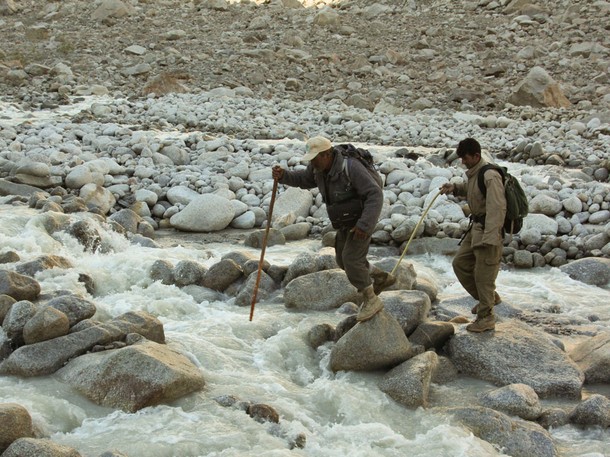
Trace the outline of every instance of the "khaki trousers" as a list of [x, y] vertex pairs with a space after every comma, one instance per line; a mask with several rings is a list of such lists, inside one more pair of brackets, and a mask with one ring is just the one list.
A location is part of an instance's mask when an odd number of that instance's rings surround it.
[[469, 294], [479, 302], [477, 315], [481, 318], [493, 315], [493, 308], [495, 301], [494, 293], [496, 288], [495, 283], [498, 274], [502, 252], [502, 246], [490, 245], [473, 248], [471, 232], [469, 232], [461, 244], [459, 249], [452, 262], [453, 269], [460, 283]]
[[369, 236], [364, 240], [358, 240], [354, 239], [353, 234], [349, 229], [341, 229], [336, 231], [335, 244], [335, 248], [336, 260], [339, 267], [345, 271], [348, 279], [353, 286], [359, 291], [361, 291], [372, 284], [372, 280], [369, 273], [369, 264], [367, 257], [371, 239]]

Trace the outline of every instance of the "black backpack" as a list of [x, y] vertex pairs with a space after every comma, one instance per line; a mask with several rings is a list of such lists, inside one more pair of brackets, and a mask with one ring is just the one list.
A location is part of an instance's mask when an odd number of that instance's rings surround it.
[[527, 197], [518, 180], [508, 172], [506, 167], [501, 167], [494, 164], [487, 164], [482, 167], [478, 174], [478, 187], [485, 198], [486, 196], [486, 189], [484, 181], [484, 174], [486, 170], [493, 169], [499, 172], [502, 178], [504, 184], [507, 207], [503, 228], [506, 234], [516, 234], [521, 230], [523, 223], [523, 219], [527, 216], [529, 208]]
[[[374, 163], [374, 161], [370, 151], [362, 148], [358, 148], [351, 144], [342, 144], [335, 146], [335, 150], [341, 153], [345, 159], [353, 158], [359, 160], [365, 167], [377, 183], [383, 190], [383, 180]], [[349, 174], [348, 160], [344, 160], [344, 170], [348, 178], [351, 181]]]

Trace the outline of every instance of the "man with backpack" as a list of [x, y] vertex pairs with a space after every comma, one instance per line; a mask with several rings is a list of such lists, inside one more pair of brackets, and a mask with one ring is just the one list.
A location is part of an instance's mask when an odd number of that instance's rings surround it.
[[[476, 320], [465, 328], [472, 332], [483, 332], [495, 329], [494, 306], [502, 300], [496, 292], [495, 283], [499, 269], [503, 246], [503, 234], [507, 204], [502, 174], [494, 167], [489, 167], [487, 161], [482, 157], [480, 144], [474, 139], [466, 138], [459, 143], [456, 152], [462, 163], [467, 168], [466, 175], [469, 181], [460, 184], [446, 183], [439, 189], [441, 194], [452, 193], [459, 197], [466, 197], [471, 212], [469, 229], [461, 242], [459, 249], [452, 262], [453, 269], [459, 281], [469, 294], [479, 302], [471, 311], [477, 315]], [[478, 179], [479, 172], [483, 173], [485, 195], [479, 186]]]
[[[272, 168], [272, 176], [281, 184], [309, 189], [317, 186], [325, 203], [330, 220], [336, 230], [335, 249], [337, 264], [345, 271], [349, 281], [365, 298], [356, 317], [359, 322], [366, 321], [383, 309], [383, 303], [377, 295], [383, 290], [395, 282], [395, 278], [382, 270], [376, 268], [372, 274], [367, 257], [372, 234], [378, 220], [383, 205], [383, 195], [381, 186], [371, 170], [355, 155], [347, 154], [347, 145], [334, 147], [327, 138], [319, 136], [307, 140], [306, 153], [301, 159], [309, 162], [305, 170], [286, 170], [277, 165]], [[352, 152], [358, 151], [353, 146], [349, 145]]]

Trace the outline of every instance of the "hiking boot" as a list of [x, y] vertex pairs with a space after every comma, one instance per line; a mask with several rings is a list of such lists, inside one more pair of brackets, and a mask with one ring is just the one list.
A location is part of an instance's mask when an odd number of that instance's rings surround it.
[[[502, 302], [502, 300], [498, 293], [496, 292], [494, 292], [494, 306], [497, 305]], [[479, 303], [478, 303], [471, 309], [471, 313], [474, 314], [478, 314], [478, 307]]]
[[391, 286], [397, 281], [395, 276], [380, 269], [376, 268], [370, 273], [370, 275], [373, 281], [374, 294], [378, 295]]
[[483, 318], [478, 318], [472, 323], [466, 326], [466, 330], [472, 332], [478, 333], [496, 329], [495, 328], [495, 318], [492, 314]]
[[362, 292], [364, 297], [364, 301], [360, 308], [358, 313], [356, 317], [358, 322], [362, 322], [370, 319], [376, 314], [383, 309], [384, 306], [381, 300], [374, 292], [373, 285], [366, 287]]

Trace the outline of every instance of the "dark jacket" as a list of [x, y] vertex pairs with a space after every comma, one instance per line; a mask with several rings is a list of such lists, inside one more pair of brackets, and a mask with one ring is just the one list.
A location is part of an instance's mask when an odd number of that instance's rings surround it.
[[487, 170], [484, 175], [484, 180], [486, 188], [486, 198], [481, 192], [478, 186], [478, 174], [480, 169], [485, 165], [489, 163], [482, 157], [478, 164], [465, 172], [468, 178], [467, 183], [457, 184], [453, 193], [457, 196], [465, 196], [473, 216], [485, 216], [485, 224], [474, 223], [472, 229], [472, 247], [480, 246], [484, 244], [489, 245], [503, 245], [502, 229], [506, 212], [506, 201], [504, 191], [504, 187], [500, 173], [495, 170]]
[[310, 162], [305, 170], [292, 171], [286, 170], [280, 183], [291, 186], [309, 189], [317, 186], [327, 207], [336, 203], [351, 199], [360, 199], [363, 204], [362, 214], [355, 226], [371, 235], [377, 223], [383, 204], [383, 192], [375, 180], [359, 160], [350, 158], [347, 164], [349, 168], [349, 178], [344, 172], [344, 156], [335, 150], [335, 156], [331, 168], [327, 173], [314, 170]]

